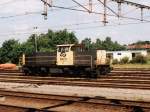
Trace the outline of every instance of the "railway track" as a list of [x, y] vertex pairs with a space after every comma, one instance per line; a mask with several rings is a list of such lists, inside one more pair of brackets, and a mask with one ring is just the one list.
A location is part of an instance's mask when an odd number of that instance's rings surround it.
[[123, 70], [130, 71], [149, 71], [150, 69], [150, 68], [119, 68], [115, 67], [114, 69], [113, 67], [113, 70], [120, 71], [125, 71]]
[[[79, 78], [75, 78], [51, 77], [43, 77], [27, 76], [23, 76], [23, 74], [22, 73], [17, 71], [12, 71], [14, 72], [8, 73], [11, 71], [1, 71], [0, 74], [0, 80], [1, 82], [22, 83], [27, 83], [40, 85], [42, 84], [59, 85], [79, 86], [97, 87], [101, 87], [116, 88], [120, 88], [137, 89], [150, 89], [150, 74], [147, 72], [150, 72], [146, 70], [146, 72], [140, 73], [136, 73], [137, 71], [135, 73], [131, 72], [122, 73], [116, 72], [118, 73], [113, 72], [108, 75], [104, 76], [99, 77], [101, 78], [95, 79], [91, 79]], [[15, 75], [15, 72], [16, 72], [17, 75]]]
[[0, 109], [3, 109], [3, 112], [9, 112], [6, 110], [10, 110], [11, 108], [11, 112], [19, 112], [21, 109], [21, 112], [65, 112], [75, 112], [79, 111], [90, 112], [102, 112], [106, 111], [110, 112], [149, 112], [150, 110], [150, 102], [138, 101], [118, 100], [112, 99], [108, 99], [101, 97], [87, 97], [67, 96], [60, 95], [44, 94], [30, 93], [24, 92], [8, 91], [4, 90], [0, 90], [0, 96], [1, 94], [0, 101]]
[[95, 80], [82, 79], [76, 78], [78, 79], [72, 78], [52, 78], [44, 77], [46, 78], [35, 77], [37, 78], [33, 77], [28, 77], [28, 78], [23, 76], [19, 77], [21, 76], [14, 77], [14, 76], [12, 77], [0, 77], [0, 81], [2, 82], [21, 83], [27, 83], [41, 85], [41, 84], [60, 85], [76, 86], [80, 86], [95, 87], [103, 87], [116, 88], [120, 88], [137, 89], [150, 89], [150, 80], [137, 80], [129, 79], [131, 80], [127, 79], [117, 79], [113, 78], [113, 79], [105, 77], [106, 78], [102, 78]]
[[[105, 99], [107, 98], [96, 96], [98, 97], [88, 97], [66, 96], [61, 95], [43, 94], [31, 93], [12, 91], [4, 90], [0, 89], [0, 109], [4, 112], [9, 112], [7, 111], [16, 112], [75, 112], [80, 111], [93, 112], [102, 112], [106, 111], [111, 112], [150, 112], [150, 102], [138, 101], [117, 100], [115, 99]], [[135, 71], [134, 72], [130, 71], [123, 72], [119, 71], [114, 71], [108, 75], [102, 76], [97, 79], [75, 78], [52, 77], [46, 77], [24, 76], [23, 73], [16, 71], [11, 72], [9, 71], [0, 71], [0, 82], [17, 83], [24, 83], [41, 85], [45, 84], [50, 85], [59, 85], [74, 86], [95, 87], [115, 88], [136, 89], [150, 90], [150, 71], [139, 72]]]

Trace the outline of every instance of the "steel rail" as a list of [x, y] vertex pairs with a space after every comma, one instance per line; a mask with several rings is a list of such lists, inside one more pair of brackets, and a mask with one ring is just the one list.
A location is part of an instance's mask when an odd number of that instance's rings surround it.
[[[138, 101], [121, 100], [117, 99], [109, 99], [102, 97], [84, 97], [72, 96], [58, 95], [46, 94], [32, 93], [22, 92], [12, 91], [0, 90], [0, 95], [5, 97], [7, 99], [11, 99], [13, 101], [18, 100], [23, 101], [23, 106], [15, 104], [12, 104], [12, 106], [27, 108], [32, 109], [42, 110], [46, 110], [56, 108], [60, 106], [70, 105], [71, 106], [73, 104], [80, 104], [80, 106], [83, 105], [96, 105], [111, 106], [116, 108], [117, 107], [134, 108], [138, 107], [142, 109], [150, 109], [150, 102]], [[35, 106], [33, 105], [30, 107], [25, 107], [24, 104], [27, 101], [32, 101], [29, 103], [33, 102], [32, 104], [35, 102], [42, 105], [42, 109], [41, 106]], [[46, 106], [41, 104], [48, 104], [50, 102], [59, 102], [58, 104], [56, 103], [53, 105], [47, 107]], [[5, 106], [7, 104], [6, 102]], [[19, 103], [21, 103], [20, 101]], [[2, 105], [1, 103], [0, 105]]]

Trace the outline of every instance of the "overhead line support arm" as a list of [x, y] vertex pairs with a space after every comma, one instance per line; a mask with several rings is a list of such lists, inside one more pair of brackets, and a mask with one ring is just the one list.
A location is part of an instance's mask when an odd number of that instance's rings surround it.
[[150, 6], [140, 4], [128, 1], [124, 0], [110, 0], [118, 3], [120, 2], [121, 3], [126, 3], [128, 5], [137, 6], [135, 7], [141, 8], [150, 9]]
[[[78, 5], [86, 10], [90, 13], [91, 13], [91, 10], [87, 8], [75, 0], [71, 0]], [[90, 3], [90, 2], [89, 1], [89, 3]]]

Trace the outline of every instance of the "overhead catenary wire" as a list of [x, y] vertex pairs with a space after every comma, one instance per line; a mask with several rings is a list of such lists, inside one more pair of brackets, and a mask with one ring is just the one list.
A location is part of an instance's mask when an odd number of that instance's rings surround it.
[[[141, 18], [133, 17], [128, 17], [123, 14], [122, 15], [124, 19], [134, 20], [138, 20], [139, 22], [123, 23], [119, 23], [121, 24], [116, 23], [108, 24], [108, 25], [104, 27], [105, 26], [98, 24], [100, 25], [96, 24], [98, 25], [83, 26], [81, 25], [86, 25], [88, 24], [103, 22], [99, 20], [98, 21], [82, 22], [70, 24], [62, 25], [58, 25], [52, 26], [48, 28], [42, 28], [40, 29], [42, 33], [47, 33], [47, 30], [50, 29], [54, 29], [59, 30], [57, 29], [62, 30], [60, 29], [66, 27], [67, 30], [72, 31], [82, 30], [95, 29], [111, 27], [119, 26], [132, 25], [145, 24], [150, 23], [150, 20], [148, 20], [144, 19], [141, 23]], [[80, 7], [76, 5], [77, 6], [66, 7], [53, 5], [54, 9], [52, 10], [48, 10], [49, 12], [54, 11], [61, 11], [65, 10], [81, 12], [86, 13], [88, 14], [89, 12], [85, 10], [81, 9], [77, 9]], [[14, 15], [8, 16], [1, 16], [0, 19], [6, 19], [25, 16], [31, 15], [35, 15], [40, 14], [43, 12], [41, 11], [36, 11], [34, 12], [30, 11], [32, 12], [27, 12]], [[14, 37], [18, 35], [20, 36], [24, 36], [23, 35], [28, 37], [29, 35], [33, 34], [33, 33], [30, 28], [29, 32], [20, 32], [16, 31], [8, 33], [4, 34], [6, 33], [1, 34], [0, 32], [0, 36], [12, 36], [10, 37], [14, 36]], [[103, 13], [92, 10], [94, 12], [90, 12], [93, 14], [98, 15], [103, 15]], [[117, 17], [117, 15], [109, 14], [107, 12], [107, 15], [113, 17]], [[98, 4], [96, 3], [95, 3], [96, 5]], [[85, 4], [84, 6], [86, 6]]]
[[35, 12], [27, 12], [14, 15], [6, 16], [0, 16], [0, 20], [1, 19], [13, 18], [16, 17], [23, 16], [36, 14], [41, 14], [42, 11], [39, 11]]
[[[16, 15], [11, 15], [11, 16], [2, 16], [0, 18], [5, 19], [5, 18], [19, 17], [19, 16], [31, 15], [31, 14], [39, 14], [42, 13], [42, 11], [41, 12], [27, 12], [23, 14], [16, 14]], [[66, 9], [66, 10], [74, 10], [74, 11], [89, 12], [90, 11], [80, 10], [80, 9], [75, 9], [73, 7], [77, 7], [77, 6], [72, 6], [72, 7], [61, 7], [61, 6], [55, 6], [55, 5], [52, 6], [50, 4], [47, 5], [51, 6], [51, 7], [60, 8], [60, 9]], [[122, 18], [126, 18], [126, 19], [135, 19], [135, 20], [141, 20], [136, 18], [131, 18], [131, 17], [129, 18], [129, 17], [124, 17], [122, 16]], [[100, 15], [103, 15], [103, 13], [98, 12], [94, 11], [92, 12], [93, 14], [100, 14]], [[109, 8], [111, 11], [116, 14], [112, 9], [110, 9], [109, 7], [106, 7]], [[115, 15], [105, 14], [109, 16], [114, 16]], [[46, 2], [44, 0], [40, 0], [44, 2]], [[148, 21], [148, 20], [143, 20], [143, 21]], [[14, 1], [14, 0], [11, 0]], [[100, 1], [100, 0], [97, 0]], [[16, 0], [15, 1], [16, 1]], [[102, 3], [102, 2], [101, 2]]]
[[110, 25], [104, 26], [105, 25], [100, 25], [87, 27], [82, 27], [78, 28], [68, 29], [66, 30], [82, 30], [93, 29], [105, 27], [103, 28], [107, 27], [111, 27], [120, 26], [132, 25], [145, 24], [150, 23], [150, 22], [145, 22], [139, 21], [141, 22], [137, 22], [123, 23], [119, 23], [118, 25], [118, 23]]
[[[145, 22], [139, 21], [141, 22], [135, 22], [123, 23], [119, 24], [117, 23], [105, 26], [103, 25], [96, 25], [87, 27], [83, 27], [71, 28], [65, 28], [69, 31], [81, 30], [96, 29], [101, 28], [114, 27], [119, 26], [134, 25], [145, 24], [150, 23], [150, 22]], [[33, 34], [33, 32], [17, 32], [13, 33], [8, 33], [4, 34], [6, 33], [0, 34], [0, 36], [9, 36], [12, 35], [10, 36], [15, 35], [13, 36], [20, 35], [27, 35], [28, 36]], [[50, 28], [42, 28], [40, 32], [43, 33], [47, 33], [48, 29], [50, 29]], [[55, 27], [51, 26], [51, 30], [52, 29], [56, 29], [57, 32], [58, 28], [59, 28], [61, 27], [59, 26], [56, 27], [55, 25]], [[60, 30], [62, 29], [59, 29], [59, 31]]]
[[150, 6], [137, 3], [131, 2], [132, 1], [122, 0], [110, 0], [118, 3], [124, 3], [128, 5], [134, 6], [140, 8], [148, 9], [149, 11], [150, 7]]
[[[16, 17], [29, 15], [36, 14], [41, 14], [42, 12], [43, 11], [40, 11], [36, 12], [27, 12], [22, 14], [18, 14], [9, 16], [0, 16], [0, 19], [3, 19]], [[69, 10], [74, 11], [83, 12], [87, 13], [88, 11], [80, 9], [79, 9], [73, 8], [78, 6], [67, 7], [52, 5], [52, 6], [49, 4], [48, 3], [49, 6], [60, 9]], [[137, 20], [141, 21], [141, 18], [128, 17], [124, 16], [120, 16], [120, 18], [123, 18], [133, 20]], [[93, 11], [92, 11], [89, 13], [95, 14], [104, 15], [104, 13]], [[108, 14], [108, 13], [105, 15], [109, 16], [116, 17], [116, 15]], [[150, 20], [147, 20], [143, 19], [143, 21], [148, 21], [146, 22], [150, 21]], [[49, 11], [51, 11], [50, 9]]]
[[20, 1], [18, 0], [11, 0], [0, 4], [0, 6], [8, 5], [12, 3], [15, 3], [15, 1]]
[[[42, 14], [42, 9], [41, 11], [27, 12], [13, 15], [7, 16], [0, 16], [0, 19], [6, 19], [18, 17], [23, 16], [31, 15], [38, 14]], [[48, 11], [48, 12], [55, 11], [62, 11], [62, 9], [60, 8], [55, 8], [57, 9], [49, 10]], [[74, 5], [74, 6], [67, 7], [70, 8], [75, 8], [80, 7], [78, 5]], [[94, 5], [98, 5], [98, 3], [94, 3], [96, 4], [92, 4]], [[88, 5], [83, 5], [86, 6]], [[64, 8], [64, 10], [65, 10], [65, 9]]]
[[[38, 11], [36, 12], [27, 12], [22, 14], [18, 14], [10, 16], [6, 16], [0, 17], [0, 18], [4, 19], [5, 18], [9, 18], [22, 16], [36, 14], [41, 14], [42, 11]], [[60, 9], [74, 10], [76, 11], [87, 12], [87, 11], [73, 8], [78, 6], [67, 7], [53, 6], [54, 7]], [[141, 20], [141, 19], [129, 17], [123, 17], [126, 18], [134, 20]], [[104, 14], [102, 13], [101, 13], [93, 11], [92, 13], [97, 14]], [[115, 15], [106, 14], [109, 16], [113, 16]], [[149, 20], [148, 20], [144, 20], [142, 21], [149, 22]], [[77, 25], [82, 25], [80, 23]], [[101, 21], [100, 21], [98, 22], [103, 22]], [[50, 9], [49, 11], [51, 11]]]
[[[117, 16], [119, 15], [112, 9], [106, 5], [107, 10], [108, 9]], [[100, 3], [104, 5], [104, 3], [100, 0], [98, 0]]]
[[[86, 10], [78, 9], [67, 7], [60, 6], [54, 5], [53, 5], [46, 3], [51, 7], [53, 7], [63, 9], [69, 10], [83, 12], [87, 12], [85, 13], [89, 12]], [[141, 21], [141, 18], [137, 18], [131, 17], [121, 16], [120, 14], [120, 18], [130, 19], [133, 20], [137, 20]], [[89, 13], [95, 14], [104, 15], [104, 13], [93, 11], [92, 11]], [[105, 15], [109, 16], [116, 17], [116, 15], [108, 14], [108, 13]], [[146, 22], [150, 21], [150, 20], [147, 20], [143, 19], [143, 21], [148, 21]], [[42, 1], [44, 0], [42, 0], [40, 0]], [[44, 2], [45, 2], [46, 1], [44, 1]]]

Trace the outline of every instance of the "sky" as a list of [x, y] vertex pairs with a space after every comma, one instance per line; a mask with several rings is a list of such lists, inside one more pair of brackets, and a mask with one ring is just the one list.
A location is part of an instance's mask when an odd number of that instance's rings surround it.
[[[143, 21], [119, 18], [114, 16], [107, 16], [108, 25], [104, 26], [102, 22], [103, 20], [103, 16], [99, 14], [92, 14], [85, 12], [72, 11], [54, 8], [48, 7], [48, 16], [46, 21], [41, 14], [43, 11], [43, 2], [40, 0], [1, 0], [0, 3], [0, 45], [6, 40], [14, 38], [19, 40], [20, 42], [24, 42], [30, 35], [34, 33], [38, 34], [42, 33], [46, 33], [49, 28], [55, 31], [59, 30], [68, 29], [68, 31], [75, 33], [77, 37], [80, 41], [86, 37], [90, 37], [94, 42], [98, 37], [102, 40], [108, 36], [112, 38], [112, 40], [117, 41], [121, 44], [127, 44], [141, 40], [150, 40], [150, 10], [144, 10], [144, 19], [148, 21]], [[126, 17], [135, 18], [140, 18], [140, 9], [137, 9], [136, 7], [124, 4], [122, 6], [122, 10], [121, 14]], [[75, 7], [77, 9], [85, 10], [70, 0], [53, 0], [53, 5], [68, 7]], [[93, 11], [103, 13], [103, 5], [99, 2], [97, 0], [93, 0]], [[116, 12], [117, 12], [117, 3], [108, 0], [107, 6]], [[150, 0], [127, 0], [129, 1], [146, 5], [150, 6]], [[87, 8], [88, 0], [75, 0], [86, 6]], [[107, 9], [107, 14], [114, 15], [111, 11]], [[34, 29], [35, 26], [38, 29]]]

